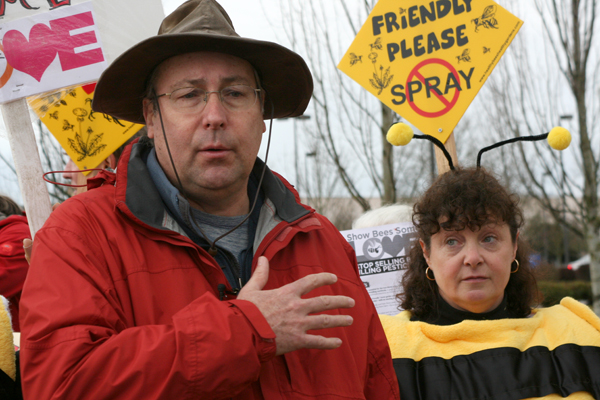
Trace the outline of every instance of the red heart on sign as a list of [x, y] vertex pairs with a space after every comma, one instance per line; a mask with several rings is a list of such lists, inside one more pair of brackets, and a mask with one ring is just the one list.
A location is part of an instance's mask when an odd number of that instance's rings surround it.
[[90, 94], [94, 92], [95, 91], [96, 83], [96, 82], [93, 83], [85, 85], [82, 86], [82, 88], [86, 94]]
[[12, 67], [33, 77], [39, 82], [46, 70], [56, 57], [57, 53], [56, 49], [52, 44], [51, 40], [53, 36], [52, 30], [46, 24], [35, 24], [31, 30], [29, 42], [21, 32], [14, 30], [10, 30], [4, 35], [3, 42], [4, 50], [7, 61]]

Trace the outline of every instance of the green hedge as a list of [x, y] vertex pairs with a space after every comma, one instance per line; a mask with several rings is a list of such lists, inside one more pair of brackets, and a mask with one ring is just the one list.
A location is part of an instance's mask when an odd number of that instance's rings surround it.
[[586, 281], [538, 281], [538, 287], [543, 297], [542, 305], [546, 307], [554, 305], [559, 303], [561, 299], [567, 296], [571, 297], [577, 300], [583, 300], [591, 304], [592, 300], [592, 294], [591, 283]]

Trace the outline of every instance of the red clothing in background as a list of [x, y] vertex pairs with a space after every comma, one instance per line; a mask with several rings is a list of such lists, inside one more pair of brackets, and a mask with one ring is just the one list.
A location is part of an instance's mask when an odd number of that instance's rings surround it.
[[0, 220], [0, 294], [7, 298], [10, 303], [10, 310], [12, 318], [13, 331], [20, 332], [19, 319], [19, 302], [24, 282], [28, 271], [29, 265], [24, 255], [23, 240], [31, 237], [26, 217], [22, 215], [12, 215], [4, 219]]

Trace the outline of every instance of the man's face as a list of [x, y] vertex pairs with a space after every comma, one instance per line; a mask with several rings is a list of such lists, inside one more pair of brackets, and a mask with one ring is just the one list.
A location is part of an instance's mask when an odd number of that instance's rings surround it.
[[[62, 175], [65, 180], [69, 181], [71, 185], [76, 185], [71, 196], [77, 195], [87, 191], [87, 180], [97, 175], [100, 171], [94, 170], [90, 171], [87, 176], [82, 173], [73, 160], [70, 158], [66, 165]], [[116, 157], [112, 154], [100, 163], [95, 169], [116, 168]]]
[[[199, 112], [185, 113], [175, 107], [168, 95], [158, 98], [171, 155], [185, 192], [192, 204], [202, 209], [206, 201], [225, 196], [246, 196], [248, 179], [260, 147], [262, 135], [266, 128], [262, 115], [260, 99], [250, 109], [233, 111], [224, 107], [220, 100], [217, 93], [209, 95], [207, 105]], [[196, 52], [173, 57], [160, 64], [154, 86], [156, 94], [170, 93], [179, 88], [194, 87], [209, 91], [218, 91], [233, 85], [245, 85], [257, 88], [252, 66], [246, 61], [226, 54], [207, 52]], [[154, 139], [158, 161], [172, 184], [179, 187], [167, 150], [158, 113], [149, 100], [144, 100], [144, 111], [149, 137]]]
[[[87, 185], [87, 178], [80, 170], [76, 165], [70, 157], [69, 160], [65, 167], [65, 171], [68, 171], [62, 174], [64, 179], [68, 181], [73, 185], [79, 185], [79, 187], [75, 187], [72, 196], [76, 195], [87, 191], [87, 187], [82, 185]], [[93, 176], [91, 173], [89, 177]]]

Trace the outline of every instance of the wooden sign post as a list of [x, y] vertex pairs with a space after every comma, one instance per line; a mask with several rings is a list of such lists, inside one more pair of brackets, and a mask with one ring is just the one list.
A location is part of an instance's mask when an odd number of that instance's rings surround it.
[[[441, 149], [434, 145], [435, 152], [438, 175], [442, 175], [444, 173], [450, 170], [447, 158], [443, 153]], [[458, 162], [457, 155], [454, 133], [452, 132], [444, 145], [451, 157], [455, 167], [458, 166]]]
[[20, 188], [26, 211], [32, 239], [37, 231], [42, 226], [50, 214], [51, 206], [47, 188], [42, 178], [43, 172], [27, 104], [25, 99], [18, 99], [2, 105], [2, 112], [4, 119]]

